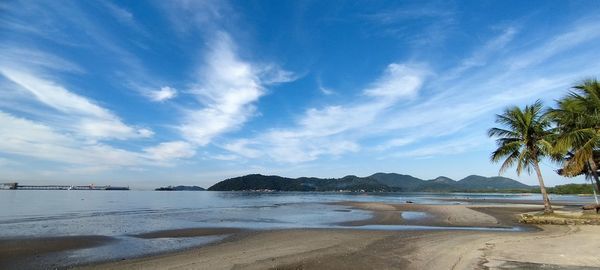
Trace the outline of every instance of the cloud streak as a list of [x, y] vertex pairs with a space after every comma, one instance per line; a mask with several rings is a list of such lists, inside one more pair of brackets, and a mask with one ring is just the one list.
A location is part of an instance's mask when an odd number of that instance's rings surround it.
[[[487, 139], [483, 130], [480, 135], [477, 128], [496, 111], [511, 104], [520, 104], [546, 95], [550, 99], [558, 96], [583, 74], [593, 74], [600, 64], [584, 65], [575, 70], [567, 70], [562, 67], [571, 66], [573, 62], [552, 61], [553, 57], [569, 48], [580, 46], [598, 38], [599, 27], [583, 23], [567, 26], [563, 32], [538, 42], [549, 45], [532, 47], [527, 51], [517, 50], [510, 44], [520, 34], [515, 28], [509, 27], [504, 29], [496, 36], [483, 43], [479, 48], [439, 76], [439, 80], [427, 81], [426, 78], [434, 76], [430, 69], [394, 63], [389, 65], [384, 73], [362, 91], [362, 97], [359, 102], [306, 109], [293, 126], [272, 129], [264, 134], [250, 139], [242, 139], [244, 143], [235, 148], [224, 147], [231, 152], [250, 159], [268, 157], [275, 161], [296, 163], [316, 160], [324, 156], [334, 156], [360, 151], [364, 154], [379, 153], [391, 158], [406, 158], [453, 153], [462, 153], [480, 149]], [[499, 56], [514, 55], [518, 53], [521, 62], [528, 65], [516, 65]], [[588, 29], [587, 37], [582, 37], [583, 29]], [[531, 68], [545, 64], [546, 69]], [[374, 144], [368, 143], [373, 140], [379, 142]], [[566, 43], [567, 37], [574, 37]], [[424, 91], [428, 95], [418, 95]]]
[[26, 91], [30, 93], [35, 100], [44, 105], [50, 107], [72, 119], [67, 123], [72, 125], [71, 127], [83, 135], [99, 139], [126, 139], [152, 136], [153, 132], [145, 128], [137, 128], [129, 126], [123, 123], [116, 115], [85, 98], [69, 91], [62, 86], [55, 83], [38, 77], [28, 73], [5, 67], [0, 67], [0, 73], [8, 79]]
[[194, 84], [190, 91], [202, 107], [201, 109], [191, 109], [186, 111], [184, 123], [178, 127], [184, 138], [197, 145], [202, 146], [209, 144], [215, 137], [238, 129], [255, 114], [256, 110], [255, 104], [261, 96], [266, 94], [266, 86], [270, 84], [288, 82], [295, 79], [293, 73], [271, 66], [266, 69], [261, 69], [259, 65], [240, 59], [237, 54], [235, 45], [228, 34], [220, 32], [215, 35], [213, 43], [209, 45], [204, 62], [197, 75], [198, 82]]
[[310, 108], [297, 120], [295, 127], [279, 129], [273, 129], [258, 137], [249, 140], [245, 139], [225, 146], [225, 149], [248, 158], [256, 158], [260, 156], [267, 156], [276, 161], [296, 163], [314, 160], [325, 155], [337, 156], [346, 153], [359, 151], [361, 147], [356, 140], [362, 136], [363, 130], [367, 130], [390, 108], [402, 100], [410, 100], [416, 96], [428, 72], [424, 68], [393, 63], [388, 66], [380, 77], [363, 90], [358, 102], [350, 104], [334, 105], [318, 108]]

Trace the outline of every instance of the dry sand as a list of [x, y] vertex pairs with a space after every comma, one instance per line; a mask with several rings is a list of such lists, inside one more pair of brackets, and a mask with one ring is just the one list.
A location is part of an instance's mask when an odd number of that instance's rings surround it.
[[[375, 231], [346, 229], [324, 230], [292, 230], [241, 232], [226, 241], [213, 245], [176, 253], [89, 266], [83, 269], [593, 269], [600, 268], [600, 226], [559, 226], [547, 225], [536, 231], [516, 232], [473, 231]], [[373, 218], [349, 224], [354, 226], [383, 224], [388, 225], [406, 224], [452, 226], [483, 226], [487, 227], [510, 226], [515, 225], [515, 215], [523, 212], [539, 210], [540, 206], [518, 205], [514, 206], [498, 205], [473, 206], [457, 205], [423, 205], [409, 204], [395, 205], [379, 203], [345, 203], [349, 206], [373, 211]], [[401, 211], [423, 211], [429, 213], [427, 220], [406, 220], [401, 218]]]

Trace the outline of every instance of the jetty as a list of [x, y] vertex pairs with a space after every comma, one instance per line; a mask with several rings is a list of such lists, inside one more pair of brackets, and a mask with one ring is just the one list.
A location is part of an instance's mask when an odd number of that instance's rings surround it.
[[130, 190], [129, 187], [119, 186], [103, 185], [105, 186], [87, 185], [21, 185], [15, 181], [11, 183], [0, 183], [0, 189], [9, 190]]

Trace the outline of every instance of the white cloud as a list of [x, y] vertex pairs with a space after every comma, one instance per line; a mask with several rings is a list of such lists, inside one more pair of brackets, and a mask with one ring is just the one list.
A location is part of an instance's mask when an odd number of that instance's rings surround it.
[[165, 86], [160, 88], [160, 90], [147, 92], [147, 95], [152, 101], [161, 102], [175, 98], [177, 95], [177, 90], [168, 86]]
[[188, 158], [193, 157], [196, 153], [194, 146], [186, 142], [182, 141], [172, 141], [170, 142], [165, 142], [161, 143], [156, 146], [145, 148], [144, 151], [148, 154], [150, 159], [161, 161], [171, 160], [183, 158]]
[[389, 98], [393, 101], [399, 98], [408, 97], [414, 97], [421, 86], [423, 82], [422, 79], [424, 76], [423, 69], [416, 68], [394, 63], [387, 66], [387, 68], [384, 75], [380, 78], [370, 87], [364, 91], [365, 95], [382, 98]]
[[142, 163], [140, 156], [135, 153], [119, 149], [103, 144], [84, 141], [68, 135], [62, 134], [57, 130], [48, 126], [25, 119], [16, 117], [0, 111], [0, 152], [25, 156], [62, 163], [86, 165], [127, 166], [134, 166]]
[[231, 161], [239, 159], [239, 156], [235, 155], [230, 155], [219, 154], [215, 155], [210, 155], [210, 158], [218, 160], [227, 161]]
[[314, 108], [309, 109], [296, 121], [296, 125], [290, 128], [282, 129], [273, 129], [251, 140], [245, 139], [226, 145], [224, 149], [248, 158], [256, 158], [260, 156], [267, 156], [276, 161], [296, 163], [314, 160], [324, 155], [330, 155], [335, 156], [350, 152], [360, 151], [360, 146], [356, 141], [358, 137], [381, 117], [383, 113], [403, 99], [409, 99], [416, 96], [427, 73], [423, 68], [397, 64], [390, 64], [386, 69], [381, 77], [362, 91], [362, 100], [356, 103], [340, 105], [333, 105], [318, 109]]
[[283, 83], [290, 82], [297, 80], [299, 76], [293, 72], [282, 69], [275, 65], [271, 64], [267, 65], [260, 70], [259, 71], [259, 75], [261, 78], [261, 82], [267, 85]]
[[76, 94], [53, 82], [33, 75], [26, 71], [22, 71], [6, 67], [0, 67], [0, 73], [8, 79], [19, 86], [24, 90], [30, 93], [35, 100], [61, 113], [70, 120], [65, 124], [81, 135], [101, 139], [124, 139], [146, 137], [152, 136], [153, 132], [145, 128], [138, 128], [129, 126], [125, 124], [115, 115], [108, 110], [95, 104], [95, 103], [86, 98]]
[[[63, 132], [59, 129], [37, 122], [22, 118], [0, 111], [0, 152], [4, 153], [29, 157], [40, 160], [51, 161], [64, 165], [81, 165], [76, 169], [82, 171], [99, 169], [106, 170], [118, 168], [134, 168], [142, 166], [158, 166], [167, 165], [174, 160], [193, 157], [195, 153], [194, 147], [188, 143], [180, 141], [174, 141], [161, 143], [155, 146], [145, 148], [142, 152], [130, 151], [76, 136]], [[71, 173], [74, 169], [66, 167], [63, 172]], [[62, 171], [63, 167], [56, 167], [55, 172]]]
[[321, 76], [317, 77], [317, 86], [320, 92], [325, 95], [332, 95], [337, 93], [332, 89], [324, 86], [320, 77]]
[[329, 88], [327, 88], [323, 86], [319, 86], [319, 91], [325, 95], [331, 95], [335, 94], [335, 91], [334, 91]]
[[399, 147], [411, 144], [411, 143], [415, 142], [415, 138], [395, 138], [387, 141], [375, 147], [376, 152], [377, 151], [382, 151], [387, 150], [391, 148]]
[[[283, 128], [274, 128], [246, 142], [243, 149], [227, 149], [241, 156], [251, 150], [247, 158], [267, 157], [280, 162], [305, 162], [329, 155], [340, 155], [364, 149], [363, 143], [375, 144], [366, 148], [374, 150], [380, 155], [387, 157], [422, 157], [472, 151], [490, 140], [485, 135], [486, 125], [497, 111], [509, 105], [518, 105], [529, 102], [541, 97], [549, 101], [564, 94], [572, 83], [597, 71], [600, 64], [587, 62], [595, 53], [589, 48], [590, 41], [600, 39], [598, 26], [586, 24], [575, 24], [565, 28], [563, 32], [538, 42], [545, 45], [532, 47], [524, 51], [522, 47], [515, 47], [510, 44], [519, 34], [514, 28], [506, 28], [497, 36], [491, 39], [457, 65], [438, 75], [441, 80], [432, 80], [424, 84], [424, 79], [431, 73], [421, 66], [390, 64], [383, 75], [363, 90], [363, 99], [347, 104], [337, 104], [306, 110], [291, 127]], [[566, 61], [554, 58], [559, 53], [574, 47], [582, 47], [581, 54]], [[509, 60], [516, 55], [525, 57], [521, 60], [528, 65], [513, 65]], [[589, 37], [583, 37], [583, 29], [590, 29]], [[426, 95], [419, 95], [420, 91], [426, 92]], [[574, 37], [570, 41], [565, 37]]]
[[0, 46], [0, 66], [25, 66], [29, 69], [34, 69], [38, 70], [43, 69], [48, 69], [76, 73], [80, 74], [85, 73], [84, 69], [78, 65], [68, 61], [60, 57], [36, 50], [22, 47], [14, 45], [10, 46], [4, 45], [6, 46]]
[[289, 72], [281, 71], [273, 67], [269, 68], [268, 76], [265, 78], [256, 64], [241, 60], [237, 55], [235, 46], [230, 38], [226, 33], [220, 32], [215, 37], [214, 42], [210, 46], [203, 65], [198, 73], [198, 82], [191, 91], [196, 97], [203, 108], [188, 110], [185, 116], [185, 121], [179, 128], [186, 139], [198, 145], [205, 145], [211, 142], [214, 137], [238, 129], [251, 117], [256, 113], [255, 102], [266, 93], [264, 85], [288, 81], [292, 79]]
[[252, 141], [251, 141], [247, 139], [240, 139], [233, 142], [224, 145], [221, 147], [231, 152], [250, 158], [256, 158], [260, 156], [261, 154], [260, 152], [256, 150], [251, 148]]

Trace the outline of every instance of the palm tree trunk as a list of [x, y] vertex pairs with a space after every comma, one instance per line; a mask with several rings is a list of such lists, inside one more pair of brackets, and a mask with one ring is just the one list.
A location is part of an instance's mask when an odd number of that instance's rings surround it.
[[591, 173], [592, 176], [595, 181], [596, 185], [596, 192], [599, 193], [600, 193], [600, 181], [599, 176], [597, 171], [597, 167], [594, 160], [593, 161], [593, 157], [591, 157], [588, 159], [588, 163]]
[[552, 209], [548, 195], [545, 187], [543, 178], [539, 166], [538, 161], [534, 161], [534, 167], [538, 178], [539, 184], [543, 199], [544, 205], [544, 212], [547, 213], [553, 213], [553, 209]]

